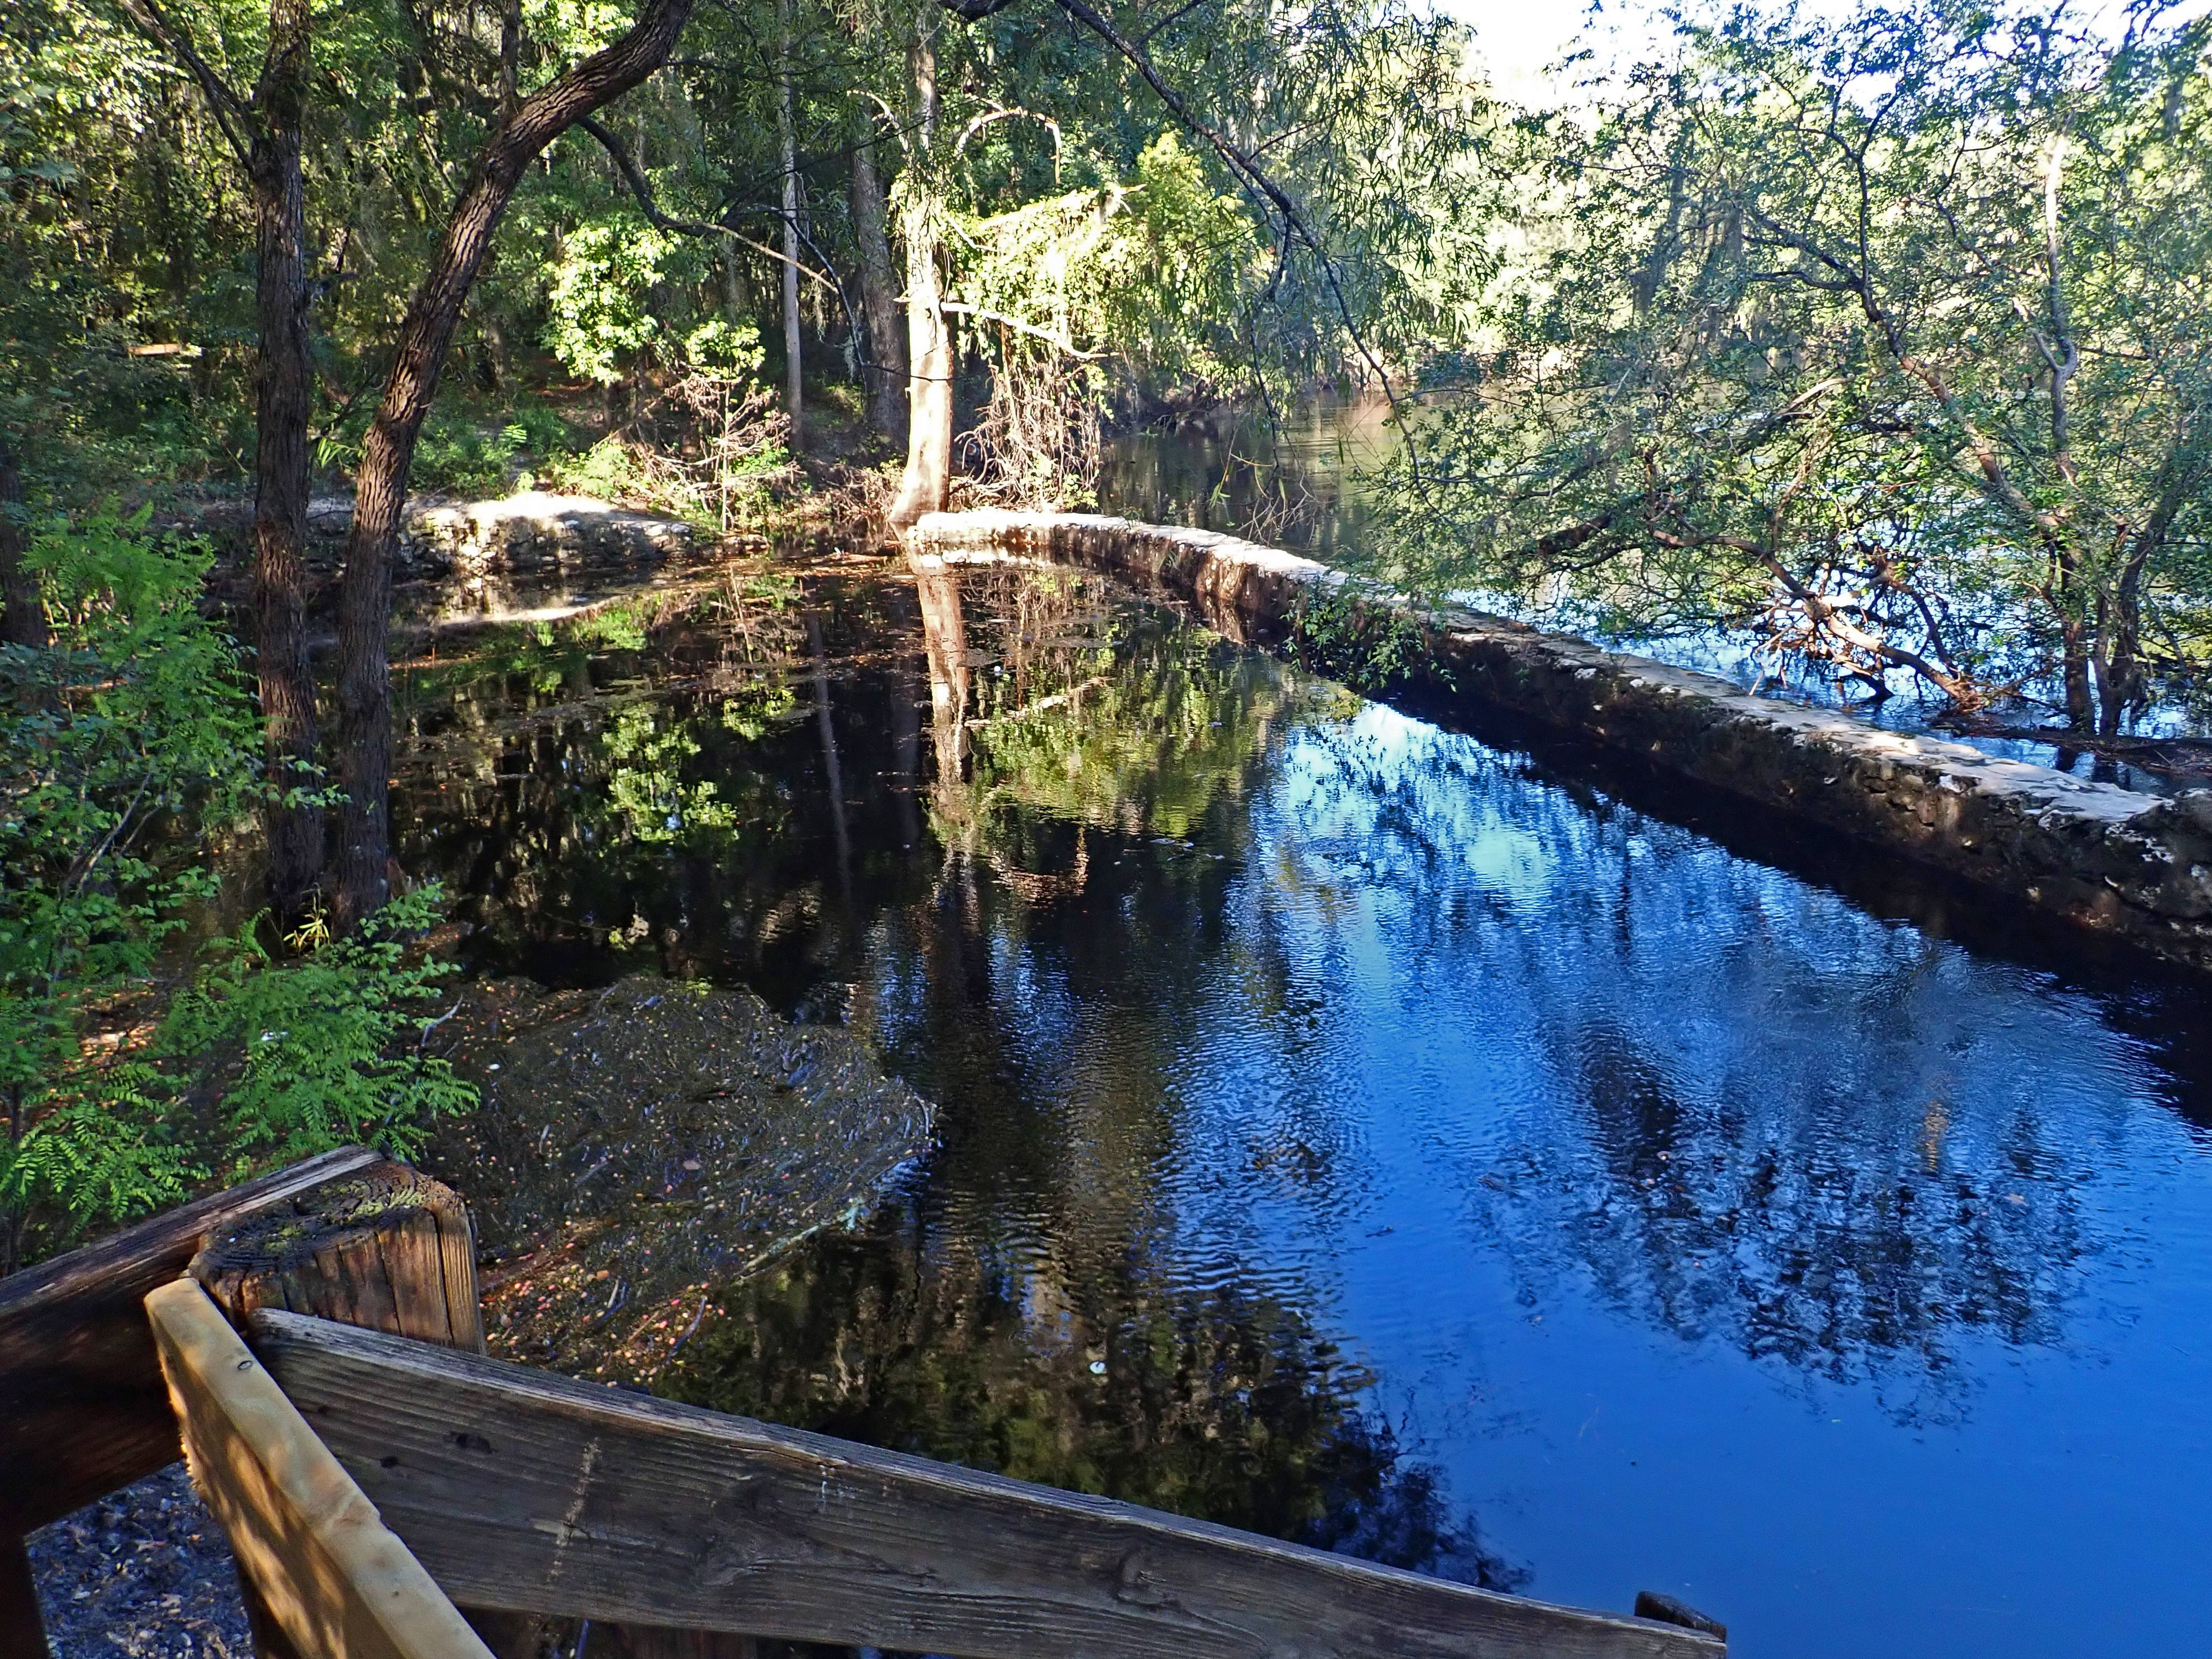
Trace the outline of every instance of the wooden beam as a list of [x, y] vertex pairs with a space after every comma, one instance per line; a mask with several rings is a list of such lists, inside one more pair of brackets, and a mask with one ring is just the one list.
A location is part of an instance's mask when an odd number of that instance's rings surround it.
[[167, 1212], [46, 1263], [0, 1279], [0, 1540], [27, 1533], [175, 1461], [179, 1443], [142, 1302], [149, 1291], [181, 1275], [210, 1233], [246, 1212], [283, 1204], [326, 1182], [381, 1162], [373, 1152], [346, 1147]]
[[225, 1530], [241, 1567], [259, 1591], [264, 1610], [298, 1654], [319, 1659], [491, 1659], [485, 1647], [251, 1353], [200, 1285], [185, 1279], [155, 1291], [143, 1302], [196, 1484]]
[[1139, 1659], [1243, 1659], [1294, 1653], [1309, 1659], [1717, 1659], [1725, 1644], [1679, 1626], [1570, 1609], [1451, 1583], [1139, 1508], [609, 1389], [514, 1365], [275, 1312], [254, 1318], [255, 1347], [287, 1394], [447, 1591], [470, 1603], [604, 1620], [991, 1659], [1074, 1659], [1110, 1652]]

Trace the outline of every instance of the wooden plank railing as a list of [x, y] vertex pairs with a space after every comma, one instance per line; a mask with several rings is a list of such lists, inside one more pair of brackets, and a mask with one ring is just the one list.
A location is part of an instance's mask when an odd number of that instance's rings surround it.
[[286, 1394], [446, 1592], [466, 1605], [994, 1659], [1073, 1659], [1114, 1653], [1145, 1659], [1249, 1659], [1281, 1653], [1381, 1659], [1716, 1659], [1725, 1644], [1688, 1629], [1503, 1595], [1142, 1509], [606, 1389], [477, 1356], [267, 1310], [252, 1318], [253, 1346]]
[[[180, 1211], [0, 1285], [0, 1659], [45, 1654], [20, 1534], [174, 1460], [181, 1423], [198, 1478], [233, 1540], [262, 1659], [479, 1659], [535, 1647], [528, 1614], [591, 1620], [594, 1659], [751, 1659], [755, 1635], [1001, 1659], [1056, 1659], [1121, 1651], [1144, 1659], [1237, 1659], [1267, 1654], [1454, 1659], [1719, 1659], [1724, 1632], [1658, 1597], [1638, 1602], [1667, 1623], [1559, 1607], [1445, 1583], [1159, 1513], [606, 1389], [480, 1358], [471, 1233], [458, 1197], [401, 1166], [350, 1148]], [[230, 1333], [249, 1324], [258, 1361]]]
[[176, 1461], [179, 1442], [143, 1300], [152, 1290], [179, 1278], [210, 1236], [247, 1213], [283, 1205], [343, 1176], [357, 1174], [383, 1162], [378, 1153], [345, 1147], [182, 1207], [0, 1280], [0, 1540], [17, 1537]]
[[146, 1297], [145, 1308], [195, 1483], [225, 1530], [242, 1569], [260, 1589], [263, 1612], [294, 1653], [311, 1659], [492, 1659], [489, 1652], [426, 1571], [381, 1522], [374, 1507], [248, 1350], [198, 1283], [183, 1279]]
[[45, 1659], [46, 1647], [23, 1535], [177, 1460], [179, 1443], [143, 1302], [148, 1292], [179, 1277], [210, 1236], [247, 1213], [287, 1204], [337, 1179], [359, 1174], [384, 1162], [373, 1151], [344, 1147], [170, 1212], [0, 1281], [0, 1659]]

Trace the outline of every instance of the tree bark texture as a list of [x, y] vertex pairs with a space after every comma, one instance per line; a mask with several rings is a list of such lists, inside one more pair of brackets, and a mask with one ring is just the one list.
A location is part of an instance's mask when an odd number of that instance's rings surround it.
[[804, 449], [804, 404], [799, 258], [800, 250], [795, 118], [791, 54], [792, 35], [791, 0], [779, 0], [777, 125], [781, 173], [782, 259], [781, 285], [783, 343], [787, 362], [787, 401], [789, 421], [788, 444], [794, 453]]
[[0, 599], [4, 599], [4, 614], [0, 616], [0, 641], [43, 650], [50, 641], [39, 585], [33, 574], [23, 563], [28, 544], [22, 516], [25, 507], [20, 460], [6, 434], [0, 432]]
[[565, 129], [643, 81], [665, 60], [687, 21], [695, 0], [648, 0], [631, 30], [611, 46], [576, 64], [522, 103], [488, 140], [459, 192], [439, 245], [403, 321], [386, 391], [363, 444], [340, 600], [336, 770], [343, 795], [331, 883], [338, 926], [351, 930], [381, 908], [390, 897], [388, 799], [392, 747], [388, 667], [391, 567], [416, 443], [471, 288], [523, 171]]
[[860, 254], [860, 283], [871, 359], [867, 370], [868, 420], [878, 431], [901, 442], [907, 437], [907, 343], [899, 325], [888, 237], [886, 194], [876, 164], [872, 121], [867, 121], [857, 139], [853, 152], [852, 184], [853, 216]]
[[319, 735], [314, 681], [307, 647], [304, 554], [310, 475], [307, 446], [311, 393], [301, 136], [310, 69], [311, 40], [308, 0], [271, 0], [269, 45], [256, 100], [260, 116], [247, 158], [257, 218], [257, 491], [253, 529], [258, 677], [271, 796], [264, 809], [267, 893], [281, 924], [292, 926], [304, 915], [324, 863], [324, 808], [291, 799], [292, 793], [316, 787]]
[[909, 54], [914, 123], [910, 188], [902, 216], [902, 230], [906, 246], [909, 427], [908, 460], [900, 490], [888, 515], [894, 526], [908, 526], [926, 513], [943, 510], [948, 499], [952, 438], [954, 355], [943, 299], [937, 222], [929, 185], [932, 146], [939, 105], [933, 39], [925, 27], [919, 28]]

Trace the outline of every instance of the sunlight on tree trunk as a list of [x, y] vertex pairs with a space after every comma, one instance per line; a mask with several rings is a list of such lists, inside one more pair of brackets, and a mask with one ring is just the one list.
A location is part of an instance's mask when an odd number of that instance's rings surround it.
[[935, 44], [927, 20], [920, 20], [908, 58], [912, 98], [912, 144], [901, 228], [906, 245], [909, 424], [908, 461], [899, 492], [888, 516], [894, 526], [909, 526], [925, 514], [943, 509], [948, 499], [952, 438], [954, 356], [943, 302], [932, 149], [939, 108]]

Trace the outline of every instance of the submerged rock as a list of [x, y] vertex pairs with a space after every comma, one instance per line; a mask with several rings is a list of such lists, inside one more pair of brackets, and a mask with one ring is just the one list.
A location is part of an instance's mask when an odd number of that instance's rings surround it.
[[421, 1163], [468, 1198], [478, 1227], [487, 1336], [492, 1353], [597, 1379], [637, 1382], [661, 1369], [716, 1307], [718, 1295], [823, 1226], [849, 1224], [867, 1212], [894, 1173], [928, 1145], [932, 1110], [910, 1088], [885, 1076], [861, 1041], [840, 1028], [788, 1024], [753, 994], [640, 975], [603, 991], [545, 992], [514, 980], [476, 987], [459, 1013], [454, 1065], [483, 1092], [481, 1109], [446, 1125]]

